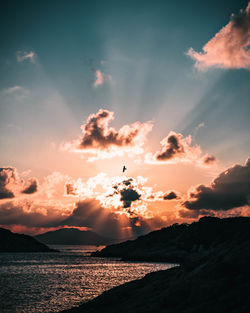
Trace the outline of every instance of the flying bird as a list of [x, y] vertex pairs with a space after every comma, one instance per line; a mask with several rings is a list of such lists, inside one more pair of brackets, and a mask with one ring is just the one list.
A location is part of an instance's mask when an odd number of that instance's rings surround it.
[[124, 164], [122, 172], [124, 173], [127, 169], [125, 165]]

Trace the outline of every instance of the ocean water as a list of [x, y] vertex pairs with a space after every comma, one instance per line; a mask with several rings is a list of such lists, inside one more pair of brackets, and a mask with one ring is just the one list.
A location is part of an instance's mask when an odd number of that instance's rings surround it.
[[60, 253], [0, 253], [0, 313], [29, 313], [56, 312], [76, 306], [97, 296], [106, 290], [132, 280], [141, 278], [150, 272], [160, 270], [167, 269], [174, 266], [173, 264], [137, 262], [124, 262], [117, 259], [105, 258], [98, 258], [90, 257], [90, 253], [98, 248], [97, 247], [85, 246], [53, 246], [61, 251]]

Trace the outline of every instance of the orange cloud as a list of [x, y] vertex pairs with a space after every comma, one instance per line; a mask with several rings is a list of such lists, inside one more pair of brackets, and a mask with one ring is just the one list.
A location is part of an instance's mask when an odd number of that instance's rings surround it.
[[191, 58], [195, 60], [195, 66], [200, 70], [206, 69], [210, 67], [227, 68], [241, 68], [250, 69], [250, 52], [249, 48], [250, 42], [250, 2], [249, 2], [245, 11], [241, 10], [238, 16], [232, 15], [231, 21], [224, 27], [202, 48], [203, 52], [197, 52], [191, 47], [187, 53]]
[[93, 85], [95, 86], [93, 87], [97, 87], [104, 84], [104, 82], [111, 82], [112, 80], [112, 79], [111, 75], [108, 75], [103, 73], [99, 70], [95, 70], [94, 72], [95, 74], [95, 78], [96, 78]]
[[162, 146], [161, 150], [156, 152], [155, 154], [150, 153], [146, 154], [145, 158], [145, 162], [153, 164], [156, 163], [176, 163], [182, 161], [188, 161], [195, 160], [199, 159], [202, 152], [200, 146], [196, 145], [192, 146], [192, 136], [183, 137], [182, 134], [171, 131], [164, 139], [160, 142]]
[[81, 127], [83, 135], [80, 140], [77, 140], [72, 143], [65, 143], [62, 148], [70, 151], [92, 154], [96, 156], [88, 159], [90, 161], [101, 159], [111, 158], [115, 156], [120, 156], [125, 153], [132, 154], [140, 154], [144, 152], [143, 147], [146, 136], [152, 129], [152, 122], [143, 123], [137, 122], [129, 125], [125, 125], [118, 130], [116, 130], [112, 127], [109, 126], [110, 121], [114, 119], [114, 112], [102, 109], [100, 109], [96, 114], [92, 114], [88, 117], [87, 122], [82, 125]]
[[196, 144], [197, 145], [192, 145], [192, 136], [183, 137], [182, 134], [172, 131], [160, 142], [162, 146], [160, 151], [155, 152], [155, 154], [149, 153], [145, 154], [145, 162], [151, 164], [163, 164], [167, 163], [169, 164], [173, 164], [181, 162], [190, 162], [195, 161], [199, 166], [206, 165], [210, 165], [214, 164], [217, 160], [215, 157], [207, 154], [202, 157], [202, 150], [200, 146]]

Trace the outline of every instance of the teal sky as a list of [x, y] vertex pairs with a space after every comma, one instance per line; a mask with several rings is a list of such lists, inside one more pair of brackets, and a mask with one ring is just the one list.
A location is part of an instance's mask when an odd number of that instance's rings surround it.
[[[225, 166], [237, 162], [243, 162], [249, 155], [250, 139], [249, 104], [250, 71], [245, 69], [211, 69], [201, 72], [194, 68], [194, 62], [186, 53], [191, 47], [198, 51], [224, 26], [229, 22], [232, 13], [237, 14], [241, 8], [246, 9], [247, 1], [111, 1], [7, 1], [2, 5], [0, 23], [1, 44], [0, 57], [0, 128], [1, 162], [5, 165], [12, 165], [22, 169], [35, 168], [30, 163], [30, 155], [36, 150], [48, 149], [51, 143], [56, 145], [80, 135], [80, 125], [92, 113], [96, 113], [100, 107], [116, 112], [113, 125], [117, 127], [137, 121], [145, 122], [151, 119], [154, 123], [154, 128], [149, 137], [152, 148], [159, 148], [159, 142], [172, 130], [187, 135], [196, 133], [194, 140], [206, 151], [216, 156]], [[93, 87], [95, 70], [100, 70], [107, 78], [101, 86]], [[28, 53], [32, 51], [35, 55], [33, 63], [29, 58], [18, 63], [17, 57], [18, 53]], [[200, 123], [205, 123], [197, 132], [195, 130]], [[22, 87], [18, 90], [10, 90], [16, 86]], [[44, 166], [37, 164], [36, 169]]]
[[222, 217], [229, 216], [250, 216], [250, 194], [249, 185], [250, 157], [250, 0], [209, 1], [127, 0], [69, 1], [63, 0], [11, 1], [1, 3], [0, 22], [0, 162], [0, 225], [17, 232], [35, 234], [63, 227], [79, 227], [92, 230], [111, 238], [128, 238], [175, 223], [189, 222], [205, 215]]

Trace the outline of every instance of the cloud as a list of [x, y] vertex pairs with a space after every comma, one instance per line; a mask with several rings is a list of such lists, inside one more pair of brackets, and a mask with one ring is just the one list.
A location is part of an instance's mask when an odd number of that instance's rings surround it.
[[30, 178], [27, 182], [24, 188], [21, 192], [25, 194], [32, 194], [38, 191], [38, 180], [35, 178]]
[[165, 193], [163, 197], [164, 200], [168, 200], [177, 199], [178, 197], [177, 193], [174, 191], [169, 191]]
[[21, 91], [23, 88], [20, 86], [17, 85], [6, 89], [5, 90], [6, 95], [7, 94], [11, 94], [17, 92], [17, 91]]
[[141, 196], [137, 191], [130, 187], [130, 188], [125, 189], [121, 190], [120, 195], [121, 193], [121, 199], [120, 199], [123, 203], [123, 207], [126, 208], [127, 208], [131, 207], [131, 203], [134, 201], [139, 200]]
[[104, 82], [111, 82], [112, 80], [112, 76], [107, 74], [102, 73], [100, 70], [94, 70], [95, 76], [95, 80], [93, 86], [96, 87], [97, 87], [104, 84]]
[[211, 155], [207, 154], [205, 155], [204, 155], [202, 159], [202, 163], [205, 165], [210, 165], [216, 163], [217, 161], [216, 157], [215, 157]]
[[152, 230], [166, 225], [166, 222], [158, 216], [152, 217], [148, 219], [142, 216], [129, 215], [122, 213], [122, 214], [110, 211], [109, 209], [103, 207], [100, 202], [94, 199], [85, 199], [87, 200], [80, 201], [75, 204], [75, 208], [70, 216], [60, 223], [63, 226], [70, 226], [87, 227], [94, 230], [98, 233], [108, 237], [115, 238], [119, 238], [134, 237], [143, 234]]
[[137, 122], [129, 125], [125, 125], [118, 130], [115, 129], [109, 126], [110, 121], [114, 119], [114, 112], [102, 109], [100, 109], [96, 114], [92, 114], [88, 117], [87, 122], [82, 125], [81, 127], [83, 135], [81, 139], [73, 142], [74, 143], [67, 143], [63, 145], [63, 149], [69, 150], [74, 152], [91, 153], [97, 156], [88, 160], [111, 158], [118, 155], [123, 155], [124, 153], [137, 154], [143, 153], [143, 147], [146, 136], [152, 129], [152, 122], [143, 123]]
[[6, 88], [3, 91], [3, 95], [6, 97], [11, 97], [17, 101], [22, 101], [26, 99], [29, 95], [29, 90], [21, 86], [17, 85], [12, 87]]
[[250, 69], [250, 51], [249, 47], [250, 43], [250, 2], [249, 2], [245, 11], [241, 10], [238, 16], [233, 15], [229, 23], [225, 26], [209, 41], [206, 44], [202, 49], [202, 52], [197, 52], [192, 48], [189, 49], [187, 53], [191, 58], [195, 60], [195, 67], [201, 70], [206, 69], [210, 67], [227, 68], [233, 68], [237, 69], [241, 68]]
[[3, 199], [14, 198], [14, 193], [11, 189], [17, 182], [18, 178], [17, 173], [15, 168], [11, 167], [3, 167], [5, 168], [0, 168], [0, 199]]
[[64, 213], [58, 209], [53, 208], [53, 206], [48, 206], [40, 207], [42, 206], [37, 207], [33, 202], [24, 200], [25, 201], [10, 201], [0, 204], [0, 225], [20, 225], [30, 227], [43, 227], [47, 228], [57, 226], [61, 221], [65, 219], [65, 215], [61, 214]]
[[32, 194], [38, 191], [38, 181], [36, 178], [32, 178], [28, 179], [26, 184], [24, 180], [20, 178], [18, 172], [16, 168], [9, 166], [11, 167], [4, 167], [0, 168], [0, 199], [7, 199], [17, 197], [21, 195], [22, 194]]
[[235, 208], [249, 205], [250, 193], [250, 157], [243, 166], [237, 164], [223, 172], [208, 186], [204, 185], [200, 185], [191, 190], [189, 194], [189, 199], [182, 204], [188, 209], [191, 210], [212, 210], [216, 211], [225, 210], [229, 210]]
[[150, 153], [146, 154], [145, 158], [145, 162], [153, 164], [156, 163], [175, 163], [181, 161], [189, 161], [194, 160], [199, 158], [202, 152], [200, 146], [196, 145], [192, 146], [191, 144], [192, 140], [192, 136], [183, 137], [183, 135], [179, 133], [174, 133], [176, 132], [172, 131], [161, 141], [162, 149], [158, 151], [153, 155]]
[[17, 51], [16, 55], [17, 59], [18, 62], [22, 62], [26, 60], [30, 61], [31, 63], [35, 63], [36, 59], [36, 54], [32, 51], [28, 52], [24, 51]]

